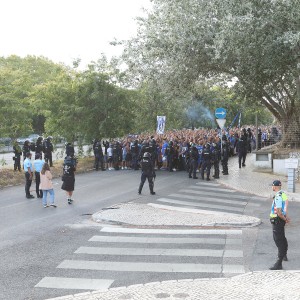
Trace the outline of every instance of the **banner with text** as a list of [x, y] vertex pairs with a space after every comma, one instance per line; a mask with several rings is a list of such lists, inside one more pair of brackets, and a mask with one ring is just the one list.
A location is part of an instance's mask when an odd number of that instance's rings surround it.
[[166, 117], [167, 116], [157, 116], [157, 131], [156, 129], [157, 134], [164, 134], [165, 127]]

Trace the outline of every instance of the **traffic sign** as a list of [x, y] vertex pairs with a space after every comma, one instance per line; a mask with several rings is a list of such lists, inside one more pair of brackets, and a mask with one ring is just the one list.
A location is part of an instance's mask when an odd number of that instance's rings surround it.
[[215, 117], [218, 119], [225, 119], [226, 117], [226, 109], [222, 108], [217, 108], [215, 111]]
[[226, 121], [226, 119], [216, 119], [217, 122], [220, 128], [223, 129]]

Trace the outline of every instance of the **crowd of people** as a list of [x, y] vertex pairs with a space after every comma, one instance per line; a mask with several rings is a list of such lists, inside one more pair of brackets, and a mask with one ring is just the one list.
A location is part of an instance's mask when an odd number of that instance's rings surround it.
[[233, 156], [238, 155], [240, 168], [245, 166], [246, 159], [246, 155], [258, 146], [258, 149], [273, 144], [279, 140], [280, 136], [280, 131], [274, 127], [264, 127], [258, 129], [258, 139], [256, 142], [256, 132], [254, 126], [248, 126], [245, 128], [234, 128], [224, 131], [220, 135], [220, 130], [215, 129], [177, 130], [168, 131], [162, 135], [147, 133], [139, 135], [130, 135], [126, 138], [114, 141], [101, 141], [97, 139], [93, 141], [93, 147], [95, 159], [95, 169], [109, 170], [132, 169], [137, 170], [144, 153], [147, 152], [151, 154], [151, 159], [154, 167], [159, 170], [178, 171], [185, 171], [189, 172], [189, 177], [195, 178], [198, 169], [203, 180], [204, 170], [210, 179], [209, 173], [212, 166], [214, 169], [214, 177], [219, 178], [219, 163], [221, 162], [223, 175], [228, 175], [228, 158]]

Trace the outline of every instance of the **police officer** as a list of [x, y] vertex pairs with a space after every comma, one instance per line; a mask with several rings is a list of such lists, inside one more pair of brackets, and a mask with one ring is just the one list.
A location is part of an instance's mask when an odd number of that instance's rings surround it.
[[26, 154], [26, 159], [24, 160], [23, 169], [24, 169], [26, 182], [25, 183], [25, 188], [26, 198], [30, 199], [33, 198], [34, 198], [34, 196], [30, 194], [30, 188], [32, 183], [33, 175], [33, 166], [31, 160], [32, 155], [30, 154], [32, 153], [28, 152]]
[[[189, 178], [198, 179], [197, 175], [196, 177], [196, 172], [198, 167], [198, 163], [199, 155], [198, 150], [194, 144], [192, 144], [192, 146], [190, 150], [189, 159], [190, 157], [189, 172]], [[193, 172], [193, 177], [192, 175]]]
[[50, 136], [49, 135], [43, 143], [43, 149], [45, 162], [49, 163], [49, 166], [52, 167], [53, 167], [52, 158], [53, 146], [52, 141], [52, 137]]
[[130, 151], [131, 149], [132, 157], [132, 169], [137, 170], [139, 169], [138, 163], [139, 155], [139, 149], [138, 140], [135, 140], [131, 146]]
[[206, 176], [207, 176], [206, 180], [208, 181], [210, 180], [210, 176], [211, 162], [212, 158], [211, 147], [209, 143], [207, 143], [204, 148], [202, 154], [202, 160], [201, 173], [201, 177], [204, 181], [204, 171], [206, 168]]
[[262, 132], [260, 128], [258, 128], [258, 137], [257, 148], [259, 151], [262, 147]]
[[221, 158], [221, 153], [220, 148], [218, 143], [213, 143], [212, 146], [212, 160], [214, 168], [214, 173], [213, 177], [216, 179], [219, 179], [219, 162]]
[[248, 147], [248, 137], [245, 127], [242, 131], [237, 144], [238, 159], [239, 163], [239, 167], [240, 169], [242, 165], [244, 167], [246, 166], [245, 163]]
[[149, 144], [149, 152], [151, 155], [151, 159], [154, 167], [155, 167], [155, 163], [157, 159], [157, 147], [155, 139], [152, 137]]
[[150, 191], [150, 194], [153, 195], [155, 194], [154, 190], [154, 186], [153, 177], [155, 180], [156, 176], [155, 171], [151, 159], [151, 155], [149, 152], [145, 152], [141, 161], [141, 167], [142, 171], [141, 180], [138, 191], [138, 194], [141, 194], [143, 186], [146, 180], [147, 179], [148, 179]]
[[170, 141], [165, 151], [165, 153], [167, 157], [167, 162], [168, 170], [169, 172], [173, 172], [173, 167], [175, 151], [173, 144], [173, 141]]
[[95, 160], [94, 166], [97, 171], [99, 170], [99, 165], [100, 163], [101, 170], [104, 171], [104, 160], [103, 151], [102, 149], [101, 142], [97, 139], [94, 141], [93, 148]]
[[29, 140], [25, 140], [25, 141], [22, 148], [23, 156], [23, 162], [24, 162], [26, 158], [26, 154], [29, 153], [30, 153], [31, 149], [30, 145], [30, 141]]
[[35, 159], [38, 153], [40, 158], [38, 159], [42, 159], [43, 147], [43, 139], [40, 135], [40, 138], [39, 136], [36, 142], [34, 152], [35, 150]]
[[75, 177], [76, 165], [77, 163], [75, 157], [67, 156], [66, 156], [64, 160], [63, 167], [63, 174], [62, 179], [63, 183], [61, 188], [66, 191], [68, 204], [72, 204], [73, 200], [72, 197], [74, 189], [75, 183]]
[[115, 170], [119, 170], [120, 168], [120, 164], [122, 161], [122, 149], [120, 143], [117, 141], [118, 142], [114, 143], [112, 151], [113, 159], [113, 166]]
[[66, 142], [65, 145], [66, 156], [74, 157], [75, 155], [75, 151], [74, 147], [70, 142]]
[[247, 149], [250, 154], [252, 150], [252, 146], [253, 134], [250, 127], [249, 129], [248, 127], [247, 132]]
[[273, 233], [273, 238], [276, 245], [278, 249], [278, 259], [274, 265], [269, 270], [282, 270], [282, 261], [287, 259], [287, 253], [288, 245], [287, 240], [285, 236], [285, 224], [290, 221], [287, 215], [287, 211], [288, 199], [286, 193], [281, 190], [281, 182], [278, 180], [274, 180], [272, 186], [272, 190], [276, 193], [273, 200], [271, 210], [270, 217], [270, 221], [272, 225]]
[[13, 156], [14, 164], [14, 171], [18, 170], [20, 173], [21, 169], [21, 158], [22, 152], [21, 148], [18, 143], [19, 142], [15, 141], [13, 146], [14, 158]]
[[226, 135], [224, 134], [222, 137], [222, 151], [221, 155], [222, 171], [223, 175], [229, 175], [228, 170], [228, 166], [229, 150], [230, 152], [229, 146]]

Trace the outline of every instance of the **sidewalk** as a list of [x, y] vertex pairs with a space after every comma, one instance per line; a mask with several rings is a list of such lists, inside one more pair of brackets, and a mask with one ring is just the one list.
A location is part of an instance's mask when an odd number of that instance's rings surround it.
[[[61, 300], [101, 300], [123, 299], [134, 300], [167, 299], [220, 299], [224, 300], [239, 299], [247, 300], [260, 299], [300, 299], [300, 271], [264, 271], [262, 272], [252, 272], [228, 278], [187, 280], [156, 282], [125, 287], [116, 288], [61, 297], [52, 299]], [[260, 220], [254, 217], [250, 216], [202, 211], [198, 214], [193, 211], [168, 211], [155, 208], [148, 205], [137, 203], [127, 203], [114, 207], [119, 209], [106, 210], [93, 215], [93, 219], [98, 222], [111, 221], [116, 224], [121, 223], [133, 224], [139, 226], [209, 226], [216, 225], [239, 226], [255, 226], [259, 224]], [[283, 176], [276, 176], [272, 174], [255, 172], [251, 163], [252, 155], [247, 155], [246, 167], [239, 169], [236, 157], [229, 160], [229, 176], [223, 176], [218, 180], [214, 181], [234, 189], [259, 196], [263, 198], [269, 198], [273, 195], [271, 186], [274, 179], [280, 179], [285, 190], [287, 178]], [[300, 183], [297, 181], [296, 188], [297, 193], [288, 193], [289, 201], [300, 201]], [[275, 287], [281, 286], [284, 281], [284, 290]]]

